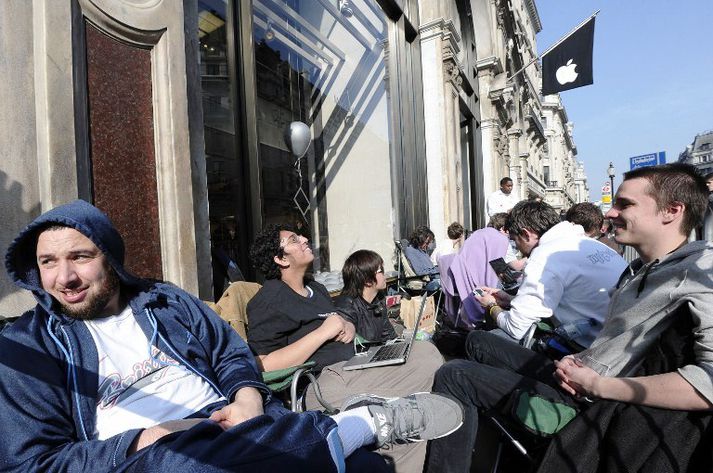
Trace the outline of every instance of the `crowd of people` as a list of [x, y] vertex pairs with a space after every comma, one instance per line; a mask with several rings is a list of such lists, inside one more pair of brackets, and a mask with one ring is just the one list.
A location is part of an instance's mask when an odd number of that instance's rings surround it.
[[[342, 270], [344, 288], [337, 298], [310, 277], [314, 256], [308, 239], [286, 225], [266, 225], [250, 246], [250, 259], [265, 281], [247, 305], [248, 333], [246, 341], [200, 300], [169, 283], [138, 278], [125, 269], [123, 240], [104, 213], [82, 200], [60, 206], [33, 220], [7, 250], [6, 267], [15, 284], [34, 294], [38, 304], [0, 334], [0, 418], [8, 432], [0, 446], [0, 471], [265, 471], [337, 471], [468, 472], [484, 447], [478, 434], [485, 412], [513, 419], [513, 399], [523, 391], [578, 413], [541, 455], [538, 471], [705, 471], [713, 467], [713, 455], [706, 446], [713, 436], [710, 413], [713, 403], [713, 246], [705, 241], [689, 241], [709, 210], [707, 180], [686, 164], [670, 164], [627, 171], [607, 215], [588, 202], [572, 206], [564, 216], [542, 200], [516, 200], [511, 179], [505, 177], [487, 203], [489, 225], [467, 236], [462, 224], [452, 223], [440, 245], [428, 227], [416, 227], [404, 252], [416, 274], [430, 278], [427, 291], [450, 290], [459, 303], [458, 316], [481, 323], [466, 325], [463, 356], [446, 361], [432, 342], [415, 340], [405, 364], [346, 371], [343, 365], [356, 354], [355, 339], [384, 344], [399, 339], [401, 329], [386, 309], [384, 261], [374, 250], [357, 250], [345, 260]], [[322, 399], [340, 408], [338, 414], [324, 415], [313, 384], [305, 388], [305, 413], [289, 412], [262, 381], [261, 372], [286, 368], [312, 361]], [[544, 342], [536, 350], [523, 344], [523, 337], [545, 321]], [[509, 288], [490, 261], [501, 259], [517, 276], [517, 285]], [[625, 244], [640, 256], [628, 265], [621, 256]]]

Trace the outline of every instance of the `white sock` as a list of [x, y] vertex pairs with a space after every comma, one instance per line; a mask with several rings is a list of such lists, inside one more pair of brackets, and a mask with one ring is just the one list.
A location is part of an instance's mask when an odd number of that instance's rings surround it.
[[339, 437], [342, 443], [345, 457], [351, 455], [357, 448], [374, 443], [376, 439], [376, 427], [372, 416], [369, 412], [366, 406], [341, 412], [331, 417], [337, 424]]

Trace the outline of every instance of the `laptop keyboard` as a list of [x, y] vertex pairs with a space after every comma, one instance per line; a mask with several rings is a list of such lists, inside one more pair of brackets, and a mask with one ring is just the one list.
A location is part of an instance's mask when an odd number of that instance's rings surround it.
[[396, 343], [382, 346], [378, 350], [370, 360], [372, 362], [376, 361], [380, 361], [392, 359], [399, 357], [403, 354], [405, 349], [407, 345], [406, 343]]

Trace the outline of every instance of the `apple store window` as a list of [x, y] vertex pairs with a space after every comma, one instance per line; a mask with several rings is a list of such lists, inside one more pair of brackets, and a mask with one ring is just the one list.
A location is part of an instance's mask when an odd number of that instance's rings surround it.
[[[264, 223], [287, 222], [314, 242], [317, 270], [337, 269], [354, 247], [370, 247], [392, 241], [391, 208], [391, 138], [385, 48], [389, 20], [374, 0], [255, 0], [252, 5], [256, 85], [256, 102], [262, 219]], [[330, 260], [338, 263], [330, 269]]]
[[231, 89], [231, 58], [229, 52], [227, 24], [228, 7], [223, 0], [198, 0], [198, 27], [206, 165], [214, 292], [214, 297], [216, 301], [230, 282], [242, 279], [242, 273], [247, 267], [245, 247], [247, 246], [245, 214], [239, 210], [245, 192], [244, 185], [242, 155], [236, 151], [236, 134]]

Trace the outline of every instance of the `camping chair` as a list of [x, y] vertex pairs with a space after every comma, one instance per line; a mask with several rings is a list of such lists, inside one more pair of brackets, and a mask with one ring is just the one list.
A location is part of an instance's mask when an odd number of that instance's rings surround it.
[[[397, 291], [404, 292], [414, 295], [422, 295], [426, 288], [426, 286], [432, 279], [430, 275], [420, 276], [416, 274], [410, 262], [405, 253], [404, 248], [410, 244], [407, 239], [395, 240], [395, 244], [397, 253], [398, 269], [399, 277], [397, 281]], [[442, 311], [442, 296], [443, 292], [439, 288], [432, 293], [436, 299], [436, 307], [438, 311]]]
[[[301, 413], [304, 400], [298, 395], [300, 382], [306, 377], [310, 382], [315, 383], [315, 391], [319, 402], [328, 410], [334, 410], [330, 405], [325, 403], [321, 397], [316, 378], [311, 372], [314, 362], [309, 362], [279, 370], [262, 372], [263, 382], [275, 393], [282, 394], [289, 404], [292, 411]], [[248, 322], [246, 308], [247, 304], [262, 286], [257, 283], [239, 281], [230, 284], [217, 303], [206, 302], [221, 318], [230, 324], [243, 339], [247, 341], [247, 328]]]
[[418, 276], [413, 269], [410, 262], [406, 256], [404, 250], [405, 247], [409, 245], [408, 240], [394, 240], [397, 256], [397, 268], [399, 275], [397, 286], [398, 291], [404, 290], [410, 293], [418, 294], [423, 291], [426, 284], [430, 279], [428, 276]]
[[[512, 393], [506, 405], [506, 410], [512, 413], [512, 419], [507, 420], [495, 411], [491, 411], [486, 414], [500, 434], [492, 469], [492, 473], [497, 473], [501, 464], [505, 445], [510, 444], [522, 457], [532, 467], [536, 466], [537, 458], [542, 456], [542, 451], [551, 437], [555, 435], [577, 416], [578, 412], [574, 407], [562, 403], [549, 400], [523, 390], [517, 390]], [[528, 441], [524, 443], [517, 438], [527, 437]], [[539, 455], [534, 453], [539, 450]]]
[[[535, 463], [531, 453], [517, 437], [514, 431], [525, 431], [536, 445], [538, 439], [547, 439], [561, 430], [577, 415], [577, 411], [572, 407], [561, 403], [548, 400], [523, 390], [516, 390], [510, 397], [506, 409], [513, 414], [515, 421], [506, 421], [495, 411], [491, 411], [487, 415], [501, 434], [501, 440], [498, 445], [492, 472], [497, 473], [502, 456], [502, 451], [506, 443], [510, 443], [530, 464]], [[553, 326], [548, 321], [540, 321], [532, 324], [520, 342], [523, 347], [534, 350], [537, 343], [537, 350], [541, 352], [550, 351], [546, 336], [554, 334]], [[559, 347], [551, 352], [562, 356], [576, 351], [562, 352]], [[572, 347], [566, 347], [568, 351]]]

